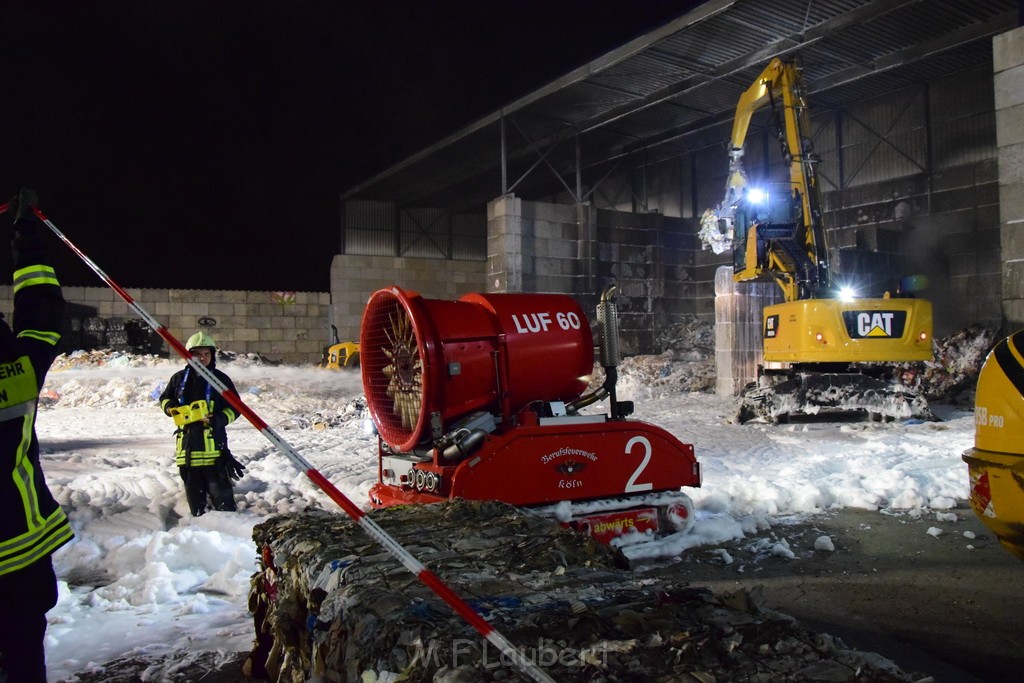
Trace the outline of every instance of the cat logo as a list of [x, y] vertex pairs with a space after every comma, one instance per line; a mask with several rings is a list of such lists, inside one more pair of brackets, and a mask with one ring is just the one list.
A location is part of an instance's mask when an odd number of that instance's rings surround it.
[[856, 339], [868, 339], [875, 338], [882, 339], [899, 338], [903, 336], [906, 319], [906, 311], [894, 311], [876, 310], [874, 311], [843, 311], [843, 318], [850, 337]]
[[860, 312], [857, 317], [858, 332], [861, 337], [892, 337], [892, 323], [893, 313], [874, 313]]

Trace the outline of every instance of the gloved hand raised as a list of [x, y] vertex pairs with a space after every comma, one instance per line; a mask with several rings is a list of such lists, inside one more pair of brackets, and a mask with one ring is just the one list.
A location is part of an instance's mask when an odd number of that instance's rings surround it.
[[229, 451], [224, 450], [217, 460], [217, 465], [218, 471], [223, 478], [237, 481], [241, 479], [244, 474], [245, 466], [238, 462]]
[[11, 246], [15, 270], [31, 264], [45, 263], [45, 250], [40, 236], [36, 226], [42, 224], [30, 208], [37, 204], [37, 198], [33, 190], [23, 189], [18, 195], [10, 200], [9, 211], [13, 220], [9, 228], [4, 232]]
[[10, 200], [9, 208], [14, 223], [26, 217], [36, 215], [31, 211], [31, 207], [38, 205], [38, 198], [35, 192], [31, 189], [23, 188], [18, 194]]

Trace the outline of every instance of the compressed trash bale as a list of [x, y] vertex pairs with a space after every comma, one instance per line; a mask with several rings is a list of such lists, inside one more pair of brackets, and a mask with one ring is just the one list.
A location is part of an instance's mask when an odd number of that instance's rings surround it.
[[[764, 608], [757, 593], [742, 592], [720, 597], [679, 580], [638, 576], [621, 567], [622, 555], [556, 523], [501, 503], [456, 501], [426, 506], [406, 506], [374, 511], [372, 517], [551, 677], [557, 681], [800, 680], [859, 681], [908, 681], [916, 679], [880, 656], [852, 651], [830, 636], [811, 632], [789, 617]], [[303, 681], [315, 675], [329, 681], [397, 680], [437, 682], [519, 680], [523, 676], [445, 604], [345, 516], [309, 510], [301, 514], [277, 517], [254, 527], [253, 537], [261, 553], [260, 571], [254, 575], [250, 600], [258, 638], [249, 668], [276, 681]]]

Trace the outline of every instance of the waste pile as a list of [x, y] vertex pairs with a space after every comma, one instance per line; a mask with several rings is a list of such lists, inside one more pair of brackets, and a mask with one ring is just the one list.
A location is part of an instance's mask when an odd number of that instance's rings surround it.
[[[688, 315], [657, 333], [657, 346], [664, 350], [659, 354], [630, 356], [623, 358], [618, 370], [620, 395], [635, 398], [650, 398], [664, 391], [709, 392], [714, 390], [716, 381], [715, 352], [714, 348], [715, 336], [713, 321], [700, 319], [696, 316]], [[597, 362], [589, 391], [601, 385], [604, 380], [604, 371]]]
[[927, 400], [968, 408], [973, 407], [975, 390], [978, 377], [988, 353], [999, 339], [997, 331], [977, 323], [945, 337], [935, 339], [933, 343], [934, 359], [930, 361], [900, 364], [896, 371], [897, 379], [904, 385], [918, 390]]
[[[877, 654], [851, 650], [835, 637], [811, 631], [790, 617], [765, 608], [756, 592], [740, 592], [719, 596], [680, 580], [634, 575], [620, 553], [554, 522], [502, 503], [453, 501], [435, 505], [391, 508], [371, 512], [374, 520], [492, 623], [523, 655], [557, 681], [910, 681], [919, 679]], [[398, 681], [442, 683], [525, 680], [524, 675], [346, 516], [310, 509], [302, 514], [277, 517], [254, 527], [253, 538], [261, 554], [260, 571], [253, 576], [249, 607], [254, 613], [257, 641], [246, 670], [274, 681]]]
[[76, 350], [69, 353], [62, 353], [57, 356], [51, 367], [51, 372], [61, 372], [71, 370], [89, 369], [104, 367], [108, 368], [171, 367], [181, 363], [173, 363], [165, 358], [151, 354], [137, 354], [109, 349], [94, 350]]
[[132, 318], [111, 317], [105, 318], [87, 314], [88, 308], [73, 304], [68, 304], [68, 322], [60, 343], [60, 350], [68, 352], [79, 350], [101, 350], [105, 349], [142, 355], [159, 353], [163, 345], [163, 339], [143, 321]]

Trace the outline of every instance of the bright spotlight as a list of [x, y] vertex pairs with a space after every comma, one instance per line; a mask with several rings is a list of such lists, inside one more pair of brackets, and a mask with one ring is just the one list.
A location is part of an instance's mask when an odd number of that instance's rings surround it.
[[747, 194], [748, 201], [754, 204], [761, 204], [765, 202], [767, 198], [767, 193], [761, 189], [755, 188], [751, 188]]
[[844, 302], [852, 302], [856, 297], [856, 293], [852, 287], [846, 286], [842, 286], [839, 291], [839, 299]]

